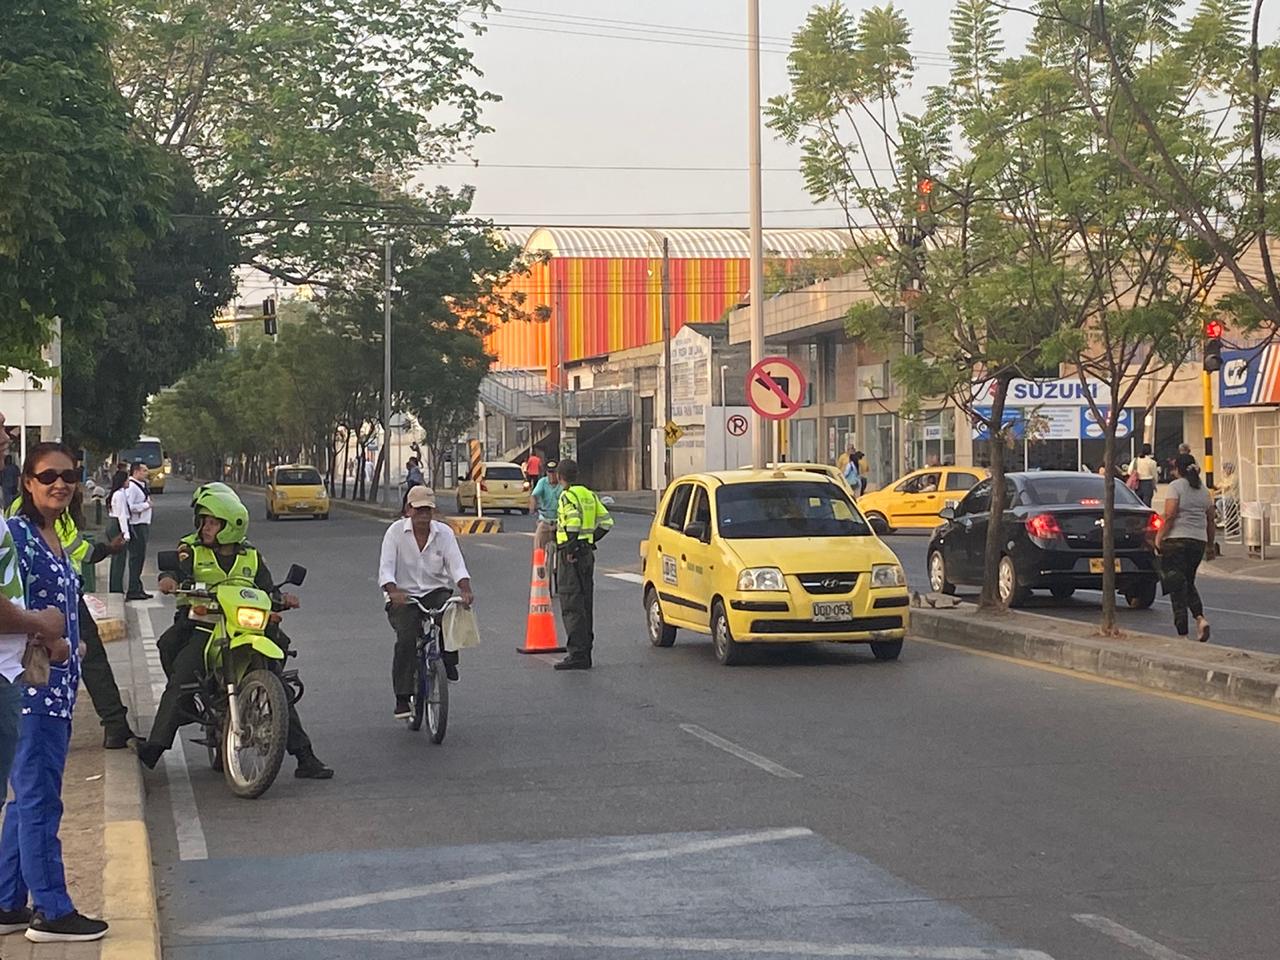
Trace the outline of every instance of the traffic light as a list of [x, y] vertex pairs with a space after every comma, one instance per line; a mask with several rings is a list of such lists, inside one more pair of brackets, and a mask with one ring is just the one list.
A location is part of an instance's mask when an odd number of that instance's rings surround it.
[[923, 241], [934, 233], [936, 225], [936, 221], [934, 216], [932, 199], [935, 187], [935, 182], [931, 177], [925, 176], [917, 180], [915, 215], [910, 246], [914, 248], [923, 245]]
[[276, 304], [274, 298], [268, 298], [263, 301], [263, 313], [264, 335], [274, 337], [278, 332], [278, 328], [276, 312]]
[[1217, 320], [1210, 320], [1205, 323], [1204, 332], [1205, 339], [1203, 355], [1203, 370], [1207, 373], [1212, 373], [1221, 369], [1222, 363], [1222, 344], [1223, 324]]

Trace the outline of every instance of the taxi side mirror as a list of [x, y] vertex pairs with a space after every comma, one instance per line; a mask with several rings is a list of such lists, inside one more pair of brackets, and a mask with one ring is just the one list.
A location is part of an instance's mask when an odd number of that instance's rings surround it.
[[705, 543], [709, 543], [710, 537], [708, 526], [705, 522], [697, 521], [688, 523], [683, 531], [685, 536], [698, 540]]
[[944, 520], [953, 520], [956, 518], [956, 514], [954, 506], [949, 504], [939, 512], [939, 517]]

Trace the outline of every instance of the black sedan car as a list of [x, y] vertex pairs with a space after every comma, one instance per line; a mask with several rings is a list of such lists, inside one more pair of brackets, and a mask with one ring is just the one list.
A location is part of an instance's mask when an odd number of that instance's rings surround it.
[[[1086, 473], [1046, 471], [1008, 474], [997, 587], [1002, 602], [1012, 606], [1023, 602], [1035, 588], [1047, 590], [1057, 599], [1067, 599], [1077, 589], [1101, 590], [1103, 574], [1103, 519], [1104, 477]], [[927, 568], [932, 591], [953, 594], [957, 585], [981, 585], [990, 514], [991, 480], [976, 484], [959, 503], [940, 512], [943, 522], [933, 533], [927, 553]], [[1115, 555], [1117, 589], [1133, 608], [1147, 608], [1155, 601], [1158, 581], [1154, 540], [1163, 519], [1116, 479], [1115, 484]]]

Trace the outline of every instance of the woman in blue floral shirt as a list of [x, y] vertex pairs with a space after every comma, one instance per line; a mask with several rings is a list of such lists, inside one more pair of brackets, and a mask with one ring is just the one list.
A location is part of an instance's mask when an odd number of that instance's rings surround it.
[[9, 523], [28, 609], [57, 608], [64, 616], [68, 646], [65, 659], [50, 664], [48, 683], [38, 685], [23, 674], [21, 731], [10, 780], [14, 795], [0, 830], [0, 934], [26, 929], [27, 940], [38, 942], [98, 940], [106, 934], [107, 923], [79, 915], [68, 895], [58, 834], [63, 810], [61, 791], [71, 734], [71, 720], [80, 679], [78, 604], [80, 585], [69, 557], [64, 554], [53, 525], [68, 505], [80, 478], [71, 451], [61, 444], [41, 443], [29, 452], [22, 474], [23, 508]]

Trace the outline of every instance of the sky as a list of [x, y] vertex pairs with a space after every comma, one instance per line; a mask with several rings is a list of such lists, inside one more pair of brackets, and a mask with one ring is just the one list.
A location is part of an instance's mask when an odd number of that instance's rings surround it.
[[[747, 226], [747, 0], [513, 0], [490, 18], [488, 33], [470, 41], [487, 88], [505, 99], [487, 110], [484, 120], [496, 130], [478, 140], [471, 154], [480, 167], [465, 165], [425, 172], [423, 183], [477, 186], [476, 213], [502, 223], [557, 223], [664, 226]], [[778, 141], [766, 126], [763, 146], [765, 227], [839, 226], [842, 216], [830, 208], [815, 208], [798, 172], [798, 150]], [[787, 91], [786, 48], [814, 4], [809, 0], [761, 0], [762, 99]], [[918, 52], [918, 87], [947, 82], [947, 0], [897, 0], [913, 29], [912, 50]], [[1011, 15], [1006, 27], [1007, 48], [1020, 48], [1030, 30], [1029, 17]], [[640, 170], [568, 169], [572, 167], [711, 167], [715, 170]], [[515, 169], [517, 164], [554, 166], [561, 169]], [[854, 11], [869, 5], [852, 0]]]

